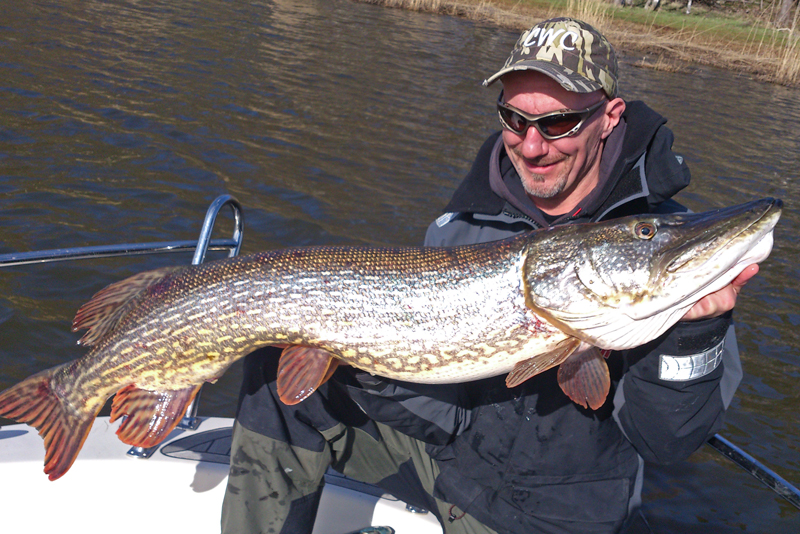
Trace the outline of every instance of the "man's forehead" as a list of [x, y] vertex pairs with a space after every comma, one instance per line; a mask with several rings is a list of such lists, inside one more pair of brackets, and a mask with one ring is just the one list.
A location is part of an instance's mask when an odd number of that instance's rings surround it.
[[557, 86], [565, 92], [570, 92], [565, 89], [555, 80], [551, 77], [541, 72], [533, 70], [521, 70], [508, 73], [501, 77], [500, 80], [504, 87], [515, 86]]
[[602, 89], [588, 94], [569, 91], [552, 78], [541, 72], [530, 70], [512, 72], [505, 75], [500, 79], [504, 89], [506, 100], [521, 94], [529, 94], [531, 98], [543, 97], [548, 99], [552, 98], [564, 103], [589, 102], [594, 103], [598, 101], [597, 93], [602, 93]]

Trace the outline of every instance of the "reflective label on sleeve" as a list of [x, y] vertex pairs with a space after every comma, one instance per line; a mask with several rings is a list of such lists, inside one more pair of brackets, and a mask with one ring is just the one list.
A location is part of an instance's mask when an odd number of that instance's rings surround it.
[[437, 226], [441, 228], [443, 226], [449, 222], [455, 216], [455, 212], [449, 212], [442, 215], [436, 219], [436, 222]]
[[718, 345], [702, 353], [682, 356], [662, 355], [660, 357], [659, 378], [666, 381], [687, 381], [699, 378], [708, 374], [715, 370], [721, 361], [724, 344], [724, 338]]

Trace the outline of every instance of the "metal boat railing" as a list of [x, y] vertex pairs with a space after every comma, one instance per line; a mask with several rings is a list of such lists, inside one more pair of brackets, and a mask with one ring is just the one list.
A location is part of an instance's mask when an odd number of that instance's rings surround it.
[[[229, 195], [222, 195], [213, 201], [208, 209], [201, 232], [200, 238], [196, 240], [109, 245], [80, 247], [0, 254], [0, 267], [7, 267], [31, 264], [88, 259], [191, 251], [196, 250], [192, 264], [202, 263], [207, 250], [219, 251], [228, 249], [230, 257], [237, 255], [241, 246], [243, 223], [241, 206], [235, 198]], [[233, 209], [235, 221], [234, 236], [230, 239], [209, 239], [217, 215], [224, 205], [229, 205]]]
[[[237, 256], [241, 248], [244, 225], [242, 207], [238, 200], [230, 195], [221, 195], [212, 202], [207, 210], [198, 240], [194, 241], [179, 241], [93, 246], [15, 253], [0, 254], [0, 267], [4, 267], [65, 261], [151, 254], [194, 251], [192, 265], [197, 265], [203, 262], [208, 251], [228, 251], [228, 257]], [[229, 206], [233, 211], [234, 225], [233, 236], [229, 239], [211, 239], [217, 216], [225, 206]], [[178, 427], [193, 430], [197, 428], [200, 422], [197, 415], [200, 391], [188, 408]], [[158, 446], [149, 448], [133, 447], [127, 453], [132, 456], [146, 458], [152, 455]]]
[[[163, 253], [194, 251], [192, 264], [197, 265], [204, 261], [207, 251], [228, 250], [228, 257], [237, 256], [241, 248], [244, 224], [241, 205], [232, 195], [222, 195], [214, 200], [208, 208], [198, 241], [179, 241], [83, 247], [16, 253], [0, 254], [0, 268], [21, 265], [50, 262]], [[800, 510], [800, 491], [790, 483], [779, 476], [763, 464], [717, 433], [706, 443], [713, 448], [748, 472], [762, 483]], [[232, 238], [228, 239], [210, 239], [219, 212], [226, 205], [232, 208], [235, 225]], [[199, 426], [197, 411], [200, 394], [198, 393], [178, 427], [193, 430]], [[145, 458], [151, 456], [158, 446], [147, 449], [135, 447], [128, 451], [128, 455]]]

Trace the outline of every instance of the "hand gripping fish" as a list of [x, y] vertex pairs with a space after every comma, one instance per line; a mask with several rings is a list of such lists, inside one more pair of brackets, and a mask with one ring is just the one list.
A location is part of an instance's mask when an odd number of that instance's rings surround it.
[[32, 376], [0, 394], [0, 415], [37, 427], [46, 444], [45, 471], [55, 481], [71, 467], [101, 407], [114, 393], [111, 420], [127, 416], [117, 431], [121, 441], [142, 448], [156, 445], [174, 428], [203, 382], [216, 380], [236, 360], [261, 346], [283, 346], [277, 385], [284, 403], [299, 403], [330, 377], [340, 361], [379, 376], [426, 383], [464, 382], [505, 373], [510, 388], [547, 369], [559, 365], [558, 380], [566, 394], [578, 404], [596, 409], [604, 403], [610, 386], [604, 351], [634, 348], [663, 335], [698, 299], [729, 284], [747, 265], [765, 260], [772, 248], [772, 232], [782, 210], [780, 200], [766, 199], [708, 213], [630, 217], [601, 223], [560, 226], [486, 244], [445, 248], [316, 247], [272, 251], [193, 266], [164, 268], [140, 274], [104, 288], [77, 312], [72, 329], [88, 329], [79, 342], [92, 348], [85, 356]]

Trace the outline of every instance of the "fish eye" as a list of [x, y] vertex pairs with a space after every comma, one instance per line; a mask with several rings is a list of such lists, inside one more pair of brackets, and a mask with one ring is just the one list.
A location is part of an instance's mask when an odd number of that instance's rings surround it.
[[640, 222], [635, 226], [634, 231], [635, 235], [639, 238], [648, 240], [653, 238], [657, 231], [656, 227], [654, 224], [646, 222]]

